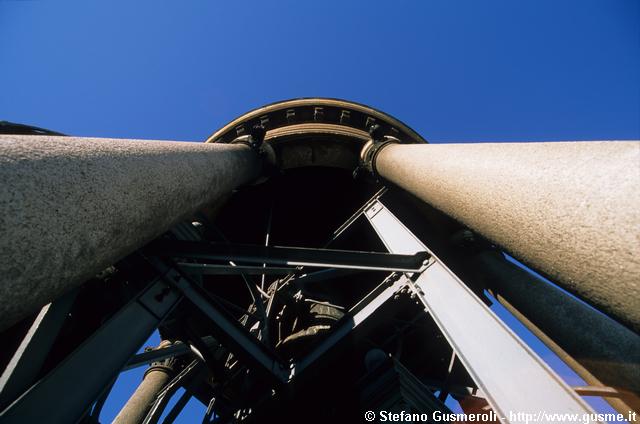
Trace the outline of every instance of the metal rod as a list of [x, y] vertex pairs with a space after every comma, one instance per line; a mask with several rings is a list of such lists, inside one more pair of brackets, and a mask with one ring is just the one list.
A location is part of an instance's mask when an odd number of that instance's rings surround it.
[[430, 255], [425, 252], [416, 252], [410, 255], [373, 252], [352, 251], [290, 247], [268, 247], [252, 245], [230, 244], [229, 245], [205, 242], [186, 241], [156, 240], [149, 245], [146, 251], [150, 254], [162, 257], [167, 257], [242, 262], [259, 264], [266, 263], [272, 265], [301, 266], [356, 269], [366, 270], [415, 272], [420, 270]]
[[[267, 226], [265, 238], [265, 247], [269, 246], [269, 242], [271, 230], [273, 213], [274, 205], [274, 200], [272, 200], [270, 206], [267, 224]], [[264, 292], [265, 287], [265, 283], [266, 273], [263, 273], [261, 277], [261, 288]], [[267, 264], [263, 262], [263, 268], [266, 268]]]
[[248, 275], [287, 275], [297, 270], [295, 268], [285, 267], [271, 267], [265, 268], [261, 266], [247, 266], [241, 265], [237, 266], [201, 263], [192, 263], [178, 262], [177, 265], [183, 270], [191, 274], [204, 275], [239, 275], [243, 274]]
[[382, 187], [366, 202], [344, 222], [341, 226], [337, 228], [331, 236], [323, 246], [325, 248], [327, 247], [337, 239], [354, 224], [357, 220], [371, 204], [383, 196], [387, 191], [387, 187]]
[[163, 421], [163, 424], [172, 424], [176, 419], [189, 401], [192, 398], [193, 394], [190, 389], [185, 389], [184, 393], [180, 397], [168, 413]]
[[[539, 339], [582, 379], [588, 384], [595, 386], [606, 386], [603, 381], [616, 381], [618, 384], [631, 382], [635, 384], [634, 380], [630, 380], [628, 376], [624, 376], [622, 381], [615, 377], [619, 377], [619, 373], [615, 372], [610, 375], [606, 374], [607, 367], [617, 372], [616, 368], [631, 368], [631, 377], [636, 373], [629, 365], [626, 360], [622, 363], [614, 363], [607, 361], [587, 361], [585, 365], [589, 366], [589, 369], [584, 366], [583, 361], [579, 361], [565, 350], [505, 299], [502, 296], [493, 294], [496, 299], [531, 332]], [[616, 397], [608, 397], [604, 399], [615, 409], [622, 414], [627, 414], [630, 410], [640, 411], [640, 398], [636, 395], [627, 395], [623, 399]], [[592, 371], [598, 372], [602, 380], [595, 376]], [[627, 341], [621, 338], [618, 343], [624, 343]], [[629, 355], [634, 355], [635, 351], [629, 351]], [[589, 346], [585, 346], [585, 351], [589, 351]], [[575, 355], [582, 360], [585, 358]], [[625, 388], [629, 385], [625, 384]]]

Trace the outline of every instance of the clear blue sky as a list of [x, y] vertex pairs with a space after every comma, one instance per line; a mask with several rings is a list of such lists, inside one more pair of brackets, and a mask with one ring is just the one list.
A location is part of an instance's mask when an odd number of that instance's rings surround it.
[[[289, 98], [317, 96], [344, 98], [371, 105], [400, 118], [431, 142], [630, 139], [640, 139], [640, 2], [632, 0], [474, 1], [423, 1], [221, 2], [115, 1], [91, 2], [0, 0], [0, 119], [31, 124], [74, 135], [155, 139], [200, 140], [238, 115], [264, 104]], [[116, 399], [126, 399], [128, 387], [140, 377], [133, 371], [116, 389]], [[112, 418], [119, 401], [108, 403], [105, 413]], [[196, 405], [182, 422], [194, 421]]]
[[85, 2], [0, 0], [0, 119], [29, 123], [75, 135], [200, 140], [228, 121], [250, 109], [274, 101], [295, 97], [322, 96], [344, 98], [375, 106], [405, 121], [430, 141], [640, 139], [640, 4], [637, 0], [467, 1], [391, 1], [189, 2]]

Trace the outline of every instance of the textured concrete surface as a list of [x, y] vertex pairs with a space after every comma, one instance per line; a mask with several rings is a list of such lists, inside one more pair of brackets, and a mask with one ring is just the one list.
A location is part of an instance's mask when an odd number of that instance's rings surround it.
[[[143, 422], [147, 414], [150, 410], [157, 396], [163, 388], [167, 385], [174, 374], [172, 367], [155, 367], [153, 363], [145, 373], [143, 380], [113, 421], [113, 424], [139, 424]], [[171, 342], [163, 340], [156, 349], [161, 349], [170, 346]], [[171, 359], [167, 362], [173, 363], [176, 361]]]
[[[640, 394], [640, 336], [602, 314], [595, 311], [581, 302], [506, 260], [498, 251], [484, 251], [474, 256], [472, 262], [483, 275], [487, 286], [500, 302], [505, 301], [548, 337], [560, 348], [560, 352], [549, 346], [564, 359], [566, 353], [580, 365], [574, 369], [589, 385], [603, 385], [621, 388]], [[597, 379], [590, 378], [588, 374], [593, 376]]]
[[252, 181], [262, 171], [259, 159], [247, 146], [180, 142], [34, 136], [0, 136], [0, 331], [11, 325], [164, 232], [174, 224], [242, 184]]
[[122, 409], [115, 418], [113, 424], [141, 424], [152, 406], [156, 396], [169, 381], [171, 376], [166, 372], [162, 371], [152, 371], [146, 375], [144, 379]]
[[640, 331], [640, 142], [575, 142], [390, 145], [382, 149], [374, 165], [379, 174], [483, 235], [532, 267], [547, 275], [567, 289], [635, 331]]

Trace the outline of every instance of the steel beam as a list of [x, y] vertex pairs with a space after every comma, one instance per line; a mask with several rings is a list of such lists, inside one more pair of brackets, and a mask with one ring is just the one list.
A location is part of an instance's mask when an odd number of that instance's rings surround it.
[[171, 424], [175, 422], [179, 415], [187, 404], [193, 396], [192, 390], [186, 389], [178, 399], [166, 416], [162, 423], [163, 424]]
[[75, 300], [77, 293], [72, 291], [54, 302], [44, 306], [29, 329], [0, 378], [0, 411], [14, 400], [34, 383], [43, 366]]
[[225, 313], [223, 308], [200, 287], [185, 275], [177, 275], [172, 268], [156, 258], [150, 258], [150, 263], [164, 276], [165, 280], [179, 291], [209, 318], [217, 333], [215, 335], [222, 345], [226, 347], [236, 355], [244, 359], [250, 366], [254, 370], [262, 373], [272, 380], [276, 384], [280, 384], [286, 381], [287, 377], [285, 366], [276, 355], [259, 340], [254, 337], [236, 321]]
[[[524, 343], [469, 289], [436, 257], [432, 256], [435, 262], [418, 275], [413, 275], [415, 291], [465, 367], [473, 379], [486, 396], [487, 400], [502, 422], [518, 422], [509, 413], [525, 413], [538, 414], [542, 411], [549, 413], [592, 413], [592, 409]], [[366, 211], [365, 215], [389, 251], [408, 254], [414, 252], [428, 250], [381, 202], [376, 202]]]
[[373, 166], [378, 174], [495, 242], [514, 256], [636, 332], [640, 332], [640, 253], [640, 141], [628, 142], [571, 142], [444, 144], [413, 145], [387, 144], [375, 156]]
[[15, 136], [1, 135], [0, 140], [0, 277], [0, 331], [53, 300], [169, 229], [172, 225], [239, 186], [255, 179], [261, 172], [262, 166], [258, 155], [247, 146], [181, 142], [37, 136]]
[[420, 270], [429, 255], [425, 252], [415, 252], [410, 255], [393, 254], [376, 252], [352, 251], [290, 247], [277, 247], [253, 245], [231, 244], [223, 244], [199, 241], [173, 240], [155, 240], [144, 250], [148, 253], [162, 257], [168, 257], [220, 261], [231, 261], [241, 263], [247, 263], [283, 266], [301, 266], [384, 271], [401, 271], [414, 272]]
[[190, 274], [197, 275], [282, 275], [288, 275], [297, 271], [296, 268], [286, 267], [274, 267], [252, 266], [241, 266], [199, 263], [177, 263], [176, 265], [182, 270]]
[[178, 303], [182, 297], [174, 290], [167, 291], [167, 284], [162, 281], [154, 281], [138, 297], [127, 304], [51, 372], [0, 413], [0, 420], [3, 424], [47, 422], [54, 423], [71, 423], [76, 422], [114, 378], [130, 358]]
[[301, 373], [324, 355], [335, 345], [350, 334], [354, 330], [363, 323], [379, 309], [384, 304], [388, 301], [401, 289], [407, 285], [409, 281], [406, 277], [393, 274], [349, 310], [348, 314], [341, 319], [339, 323], [321, 343], [295, 365], [291, 370], [290, 379], [294, 378]]

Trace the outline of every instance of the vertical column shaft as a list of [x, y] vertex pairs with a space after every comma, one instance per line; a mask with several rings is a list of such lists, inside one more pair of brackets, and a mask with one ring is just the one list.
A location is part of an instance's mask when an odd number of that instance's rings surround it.
[[172, 225], [239, 186], [255, 179], [261, 172], [261, 164], [257, 154], [247, 146], [197, 143], [38, 136], [1, 136], [0, 141], [0, 285], [0, 331], [72, 288], [169, 229]]
[[[472, 261], [479, 273], [483, 275], [487, 286], [495, 298], [517, 317], [556, 354], [590, 385], [599, 386], [611, 386], [638, 394], [640, 390], [640, 336], [551, 285], [509, 262], [499, 252], [484, 250], [473, 257]], [[625, 413], [637, 406], [637, 400], [621, 407], [614, 405], [621, 412]]]
[[[153, 404], [160, 391], [167, 385], [174, 373], [172, 366], [174, 359], [170, 358], [162, 363], [153, 363], [147, 370], [144, 375], [143, 380], [114, 420], [114, 424], [138, 424], [142, 423]], [[172, 343], [164, 339], [158, 346], [157, 349], [168, 347]]]
[[640, 254], [640, 142], [555, 142], [551, 143], [502, 143], [406, 145], [392, 144], [383, 147], [375, 157], [374, 168], [378, 174], [478, 232], [533, 268], [547, 275], [568, 290], [635, 331], [640, 333]]

